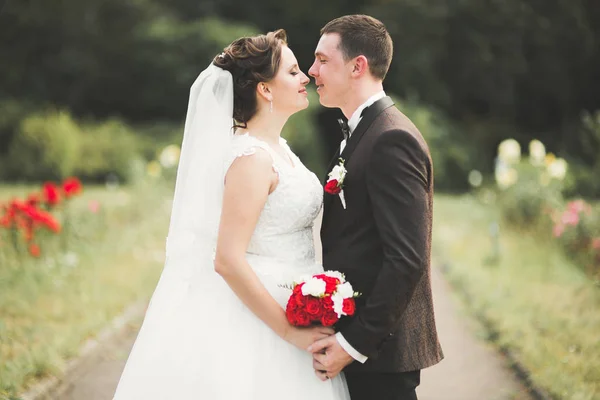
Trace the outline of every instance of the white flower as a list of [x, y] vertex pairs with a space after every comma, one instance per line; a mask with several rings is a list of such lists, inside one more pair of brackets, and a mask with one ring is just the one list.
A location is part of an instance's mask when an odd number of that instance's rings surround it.
[[331, 171], [328, 175], [330, 179], [334, 179], [338, 181], [338, 182], [342, 182], [343, 181], [346, 174], [346, 170], [344, 166], [343, 165], [336, 165]]
[[516, 140], [512, 139], [506, 139], [499, 144], [498, 151], [498, 158], [508, 164], [514, 164], [519, 162], [521, 154], [521, 149], [519, 144]]
[[159, 157], [160, 164], [165, 168], [170, 168], [175, 166], [178, 164], [180, 155], [180, 148], [176, 145], [167, 145], [162, 151]]
[[516, 183], [518, 179], [518, 174], [516, 170], [510, 167], [506, 164], [500, 158], [496, 164], [495, 173], [495, 178], [498, 185], [501, 189], [506, 189]]
[[565, 160], [561, 158], [557, 158], [548, 165], [548, 172], [551, 177], [559, 180], [563, 180], [565, 178], [568, 166]]
[[326, 286], [326, 282], [321, 279], [312, 277], [306, 281], [302, 287], [302, 294], [306, 296], [309, 295], [316, 297], [320, 297], [325, 294]]
[[324, 274], [325, 275], [329, 277], [335, 278], [339, 279], [341, 283], [343, 283], [345, 282], [345, 278], [343, 274], [341, 272], [335, 271], [325, 271]]
[[336, 293], [331, 296], [331, 298], [333, 302], [333, 309], [339, 319], [342, 315], [346, 315], [343, 311], [343, 306], [344, 298], [338, 293]]
[[338, 286], [337, 289], [336, 294], [340, 295], [343, 299], [350, 298], [352, 298], [354, 294], [353, 288], [349, 282], [346, 282]]
[[482, 173], [477, 170], [473, 170], [469, 173], [468, 178], [468, 180], [469, 184], [473, 187], [477, 187], [481, 186], [483, 179]]
[[293, 281], [296, 285], [307, 282], [309, 280], [312, 278], [312, 275], [308, 274], [303, 274], [305, 275], [302, 275], [297, 279]]
[[530, 160], [531, 164], [536, 165], [542, 165], [544, 162], [546, 156], [546, 152], [545, 147], [541, 141], [533, 139], [529, 144], [529, 152]]

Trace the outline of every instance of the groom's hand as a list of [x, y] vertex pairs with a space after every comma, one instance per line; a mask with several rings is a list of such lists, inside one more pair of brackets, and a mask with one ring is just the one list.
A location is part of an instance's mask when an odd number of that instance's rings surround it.
[[320, 340], [309, 346], [308, 351], [313, 353], [313, 367], [317, 376], [323, 381], [333, 378], [339, 374], [343, 369], [354, 360], [340, 345], [335, 335], [333, 335]]

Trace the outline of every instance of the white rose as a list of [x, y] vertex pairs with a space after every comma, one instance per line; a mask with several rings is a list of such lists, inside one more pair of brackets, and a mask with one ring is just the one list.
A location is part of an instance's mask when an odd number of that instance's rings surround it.
[[345, 278], [343, 274], [341, 272], [335, 271], [325, 271], [324, 273], [326, 276], [339, 279], [341, 283], [345, 282]]
[[541, 141], [533, 139], [529, 144], [529, 152], [530, 160], [531, 164], [536, 165], [542, 165], [546, 156], [546, 152], [545, 147]]
[[548, 172], [551, 177], [559, 180], [563, 180], [566, 175], [568, 166], [565, 160], [560, 157], [549, 164], [548, 168]]
[[338, 285], [336, 293], [337, 294], [339, 295], [344, 299], [353, 297], [354, 293], [353, 289], [350, 283], [349, 282], [345, 282], [344, 284]]
[[346, 172], [345, 168], [344, 167], [340, 165], [336, 165], [329, 174], [328, 176], [332, 179], [334, 179], [340, 182], [344, 179]]
[[304, 296], [310, 295], [315, 297], [319, 297], [325, 295], [326, 283], [322, 279], [316, 278], [310, 278], [303, 284], [301, 291]]
[[176, 145], [169, 145], [163, 149], [159, 157], [160, 162], [164, 168], [170, 168], [175, 166], [178, 164], [180, 155], [180, 148]]
[[312, 278], [312, 275], [306, 274], [302, 275], [297, 279], [293, 282], [297, 285], [305, 282]]
[[519, 162], [521, 154], [521, 149], [519, 144], [516, 140], [512, 139], [506, 139], [499, 144], [498, 151], [498, 157], [503, 161], [508, 164], [515, 164]]
[[343, 304], [344, 298], [337, 293], [331, 296], [333, 303], [333, 309], [339, 319], [342, 315], [346, 315], [343, 311]]

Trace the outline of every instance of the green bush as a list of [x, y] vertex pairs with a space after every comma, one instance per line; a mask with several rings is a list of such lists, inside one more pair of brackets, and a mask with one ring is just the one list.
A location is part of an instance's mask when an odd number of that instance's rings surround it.
[[81, 130], [68, 112], [64, 111], [53, 111], [31, 115], [21, 121], [17, 132], [10, 145], [5, 166], [7, 178], [19, 180], [59, 180], [73, 174], [78, 158], [78, 154], [81, 142]]
[[574, 137], [577, 138], [576, 146], [572, 145], [569, 153], [572, 154], [571, 160], [572, 184], [567, 193], [573, 196], [581, 196], [589, 198], [600, 198], [600, 170], [600, 110], [593, 114], [584, 113], [581, 126]]
[[518, 178], [517, 182], [499, 193], [499, 204], [501, 208], [503, 217], [506, 222], [523, 229], [537, 228], [540, 223], [543, 223], [544, 219], [552, 210], [562, 206], [563, 198], [562, 194], [563, 186], [562, 181], [545, 177], [542, 167], [532, 165], [527, 161], [523, 161], [513, 167], [517, 174]]
[[565, 206], [555, 210], [552, 216], [553, 227], [552, 232], [553, 236], [558, 240], [567, 254], [592, 278], [600, 278], [600, 209], [593, 207], [582, 199], [579, 199], [568, 202]]
[[473, 169], [482, 170], [484, 165], [475, 146], [466, 139], [451, 121], [432, 108], [423, 106], [411, 101], [402, 102], [396, 100], [395, 102], [399, 109], [411, 119], [423, 135], [427, 142], [431, 153], [434, 169], [434, 175], [436, 191], [451, 192], [463, 192], [469, 190], [468, 175]]
[[133, 164], [141, 158], [139, 141], [132, 129], [120, 121], [115, 119], [99, 124], [89, 124], [83, 128], [83, 138], [78, 160], [75, 170], [75, 174], [82, 179], [88, 181], [104, 182], [109, 175], [114, 175], [122, 181], [128, 182], [133, 179]]

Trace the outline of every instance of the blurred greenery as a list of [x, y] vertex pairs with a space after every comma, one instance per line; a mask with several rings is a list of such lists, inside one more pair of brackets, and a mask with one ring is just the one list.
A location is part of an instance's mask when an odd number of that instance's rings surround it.
[[[68, 361], [79, 354], [82, 344], [104, 328], [128, 306], [137, 301], [146, 301], [155, 287], [164, 262], [164, 239], [169, 217], [172, 194], [171, 185], [159, 180], [147, 180], [118, 189], [99, 186], [85, 186], [82, 196], [72, 200], [68, 211], [71, 221], [71, 229], [62, 231], [59, 235], [46, 235], [35, 239], [41, 248], [40, 258], [31, 257], [24, 248], [10, 246], [9, 231], [0, 228], [0, 360], [0, 400], [23, 392], [29, 384], [44, 377], [51, 376], [60, 377]], [[12, 186], [0, 185], [0, 203], [15, 197], [23, 198], [39, 190], [38, 186]], [[64, 235], [68, 236], [68, 250], [63, 249], [60, 242], [65, 239]], [[52, 213], [58, 218], [64, 216], [64, 208]]]
[[552, 238], [528, 234], [501, 222], [498, 237], [500, 254], [495, 265], [489, 265], [486, 261], [494, 251], [494, 237], [486, 232], [501, 219], [500, 209], [471, 195], [451, 196], [436, 196], [434, 204], [433, 257], [439, 265], [443, 265], [447, 278], [464, 300], [467, 309], [485, 321], [489, 329], [487, 338], [502, 348], [509, 350], [525, 369], [536, 386], [545, 389], [551, 398], [591, 400], [597, 398], [600, 391], [600, 348], [597, 343], [600, 324], [598, 281], [591, 281], [573, 261], [572, 257], [565, 254]]
[[[285, 3], [274, 0], [247, 2], [239, 0], [137, 0], [125, 2], [114, 0], [48, 0], [42, 3], [27, 0], [7, 2], [0, 14], [0, 138], [0, 163], [4, 163], [22, 115], [44, 111], [48, 105], [70, 111], [75, 118], [117, 118], [133, 126], [160, 120], [179, 127], [184, 117], [188, 91], [194, 78], [224, 46], [237, 37], [280, 28], [288, 30], [290, 44], [305, 71], [310, 66], [321, 26], [339, 15], [362, 12], [378, 17], [386, 24], [394, 40], [395, 57], [385, 83], [386, 91], [434, 113], [444, 125], [432, 138], [438, 189], [461, 191], [467, 190], [465, 171], [472, 168], [491, 174], [495, 147], [503, 138], [514, 137], [523, 144], [535, 137], [542, 140], [550, 151], [566, 158], [579, 172], [574, 176], [582, 182], [573, 186], [587, 196], [600, 196], [600, 186], [594, 180], [597, 162], [588, 145], [590, 130], [580, 117], [600, 110], [600, 24], [600, 3], [594, 0], [506, 1], [371, 0], [363, 2], [344, 0]], [[339, 142], [335, 118], [340, 111], [320, 109], [314, 113], [317, 133], [312, 148], [319, 148], [318, 165], [324, 165]]]
[[6, 166], [8, 178], [13, 177], [18, 177], [32, 180], [39, 179], [47, 180], [52, 179], [61, 179], [73, 174], [78, 159], [81, 142], [81, 134], [78, 126], [67, 112], [54, 112], [42, 114], [32, 114], [22, 120], [15, 136], [10, 144], [8, 161]]
[[[88, 335], [92, 335], [135, 298], [147, 295], [154, 286], [160, 261], [145, 259], [150, 249], [161, 248], [168, 208], [161, 202], [170, 195], [163, 184], [157, 193], [153, 184], [144, 186], [143, 174], [172, 179], [176, 171], [156, 161], [167, 144], [180, 144], [190, 86], [195, 78], [225, 46], [238, 37], [283, 28], [304, 72], [311, 66], [320, 28], [330, 20], [344, 14], [367, 13], [384, 21], [393, 38], [396, 52], [384, 88], [422, 131], [432, 151], [436, 191], [463, 192], [470, 189], [467, 177], [473, 170], [482, 171], [484, 184], [493, 173], [497, 144], [511, 136], [523, 146], [533, 138], [541, 140], [551, 152], [570, 161], [566, 187], [541, 189], [523, 165], [521, 183], [499, 197], [499, 207], [484, 207], [468, 196], [436, 198], [435, 247], [457, 263], [449, 276], [472, 294], [472, 306], [498, 324], [502, 344], [517, 351], [537, 382], [559, 396], [586, 399], [598, 392], [597, 289], [555, 246], [509, 231], [502, 235], [503, 257], [498, 269], [483, 266], [487, 226], [502, 216], [515, 228], [540, 218], [545, 206], [561, 196], [600, 197], [600, 23], [600, 3], [596, 0], [508, 0], [504, 1], [448, 0], [308, 0], [301, 2], [222, 0], [44, 0], [9, 0], [0, 6], [0, 181], [60, 179], [73, 174], [89, 182], [127, 183], [126, 189], [90, 190], [83, 198], [103, 198], [104, 218], [85, 217], [78, 256], [82, 267], [73, 269], [43, 259], [0, 269], [0, 310], [15, 317], [10, 326], [0, 323], [0, 336], [22, 342], [0, 347], [3, 359], [0, 390], [14, 392], [32, 377], [56, 372]], [[341, 112], [322, 108], [313, 89], [309, 88], [310, 109], [291, 117], [282, 134], [310, 169], [322, 177], [326, 164], [341, 138], [336, 120]], [[597, 219], [580, 225], [588, 233], [570, 232], [563, 238], [565, 248], [598, 234]], [[19, 186], [0, 186], [1, 195], [13, 195]], [[93, 245], [86, 238], [103, 234]], [[115, 289], [106, 298], [106, 286]]]

